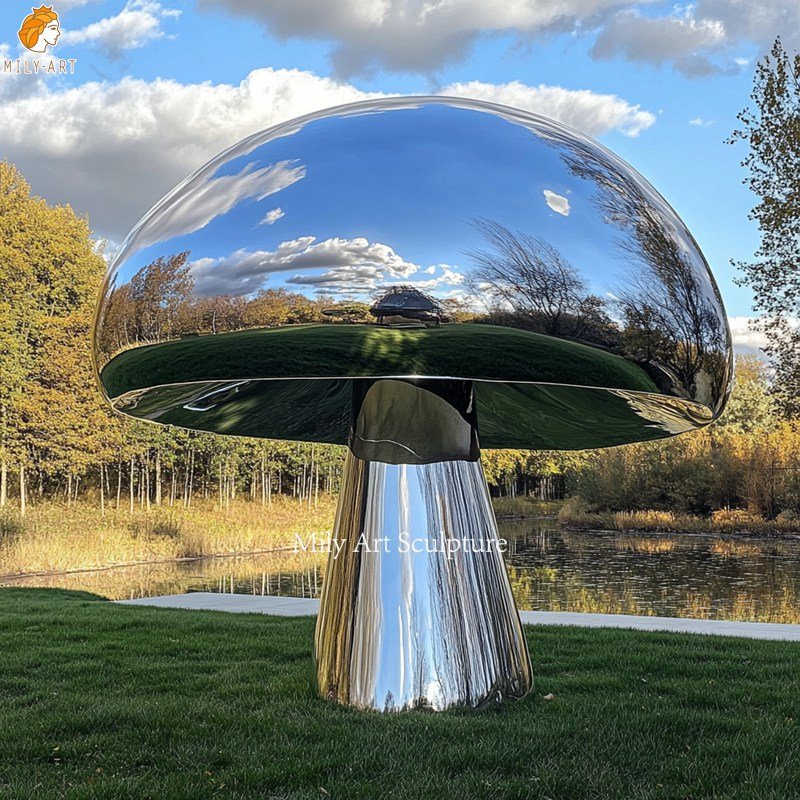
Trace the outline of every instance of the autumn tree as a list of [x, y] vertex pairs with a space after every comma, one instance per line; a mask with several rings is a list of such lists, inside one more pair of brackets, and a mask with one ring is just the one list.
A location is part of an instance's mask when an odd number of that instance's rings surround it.
[[53, 458], [52, 430], [57, 427], [61, 444], [67, 447], [67, 431], [83, 430], [72, 442], [85, 449], [92, 447], [93, 417], [101, 411], [98, 393], [85, 390], [91, 385], [89, 350], [89, 329], [94, 299], [106, 265], [93, 247], [87, 221], [77, 216], [69, 206], [50, 207], [43, 199], [31, 195], [29, 186], [19, 172], [7, 162], [0, 162], [0, 343], [0, 471], [2, 475], [2, 502], [7, 497], [7, 478], [10, 467], [16, 467], [21, 511], [25, 510], [27, 492], [26, 471], [41, 468], [43, 457]]

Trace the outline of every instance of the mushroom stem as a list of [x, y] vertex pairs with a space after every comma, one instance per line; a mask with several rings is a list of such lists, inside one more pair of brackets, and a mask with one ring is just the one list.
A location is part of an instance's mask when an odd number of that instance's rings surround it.
[[504, 544], [499, 538], [479, 455], [471, 383], [459, 381], [403, 381], [378, 380], [355, 389], [351, 449], [346, 463], [317, 628], [315, 653], [318, 690], [322, 696], [347, 705], [384, 711], [418, 708], [438, 711], [455, 706], [475, 707], [524, 695], [531, 687], [530, 661], [502, 555]]

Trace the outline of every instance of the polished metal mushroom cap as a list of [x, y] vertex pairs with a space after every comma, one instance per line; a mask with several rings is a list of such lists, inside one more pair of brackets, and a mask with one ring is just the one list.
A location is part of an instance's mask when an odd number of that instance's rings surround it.
[[360, 379], [472, 381], [475, 420], [481, 447], [579, 449], [661, 438], [705, 425], [722, 413], [731, 375], [730, 337], [719, 292], [696, 242], [671, 207], [636, 171], [598, 143], [553, 121], [509, 108], [464, 99], [411, 97], [354, 104], [303, 117], [252, 136], [218, 156], [168, 194], [132, 229], [110, 271], [96, 317], [94, 351], [99, 380], [113, 408], [131, 417], [216, 433], [334, 443], [348, 443]]

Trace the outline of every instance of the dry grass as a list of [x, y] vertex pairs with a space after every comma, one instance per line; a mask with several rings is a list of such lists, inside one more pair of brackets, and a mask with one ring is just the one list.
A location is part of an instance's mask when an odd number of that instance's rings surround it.
[[[171, 561], [147, 563], [129, 567], [121, 567], [84, 572], [71, 572], [21, 577], [7, 580], [0, 586], [59, 589], [75, 591], [87, 591], [113, 600], [181, 593], [203, 586], [215, 591], [240, 593], [247, 592], [257, 595], [275, 593], [275, 587], [282, 575], [304, 576], [307, 586], [319, 586], [324, 577], [328, 554], [319, 552], [296, 552], [290, 549], [242, 557], [233, 556], [189, 561]], [[247, 573], [247, 580], [241, 579], [242, 572]]]
[[561, 501], [543, 501], [524, 495], [519, 495], [514, 497], [509, 496], [492, 498], [492, 506], [497, 517], [556, 517], [561, 506]]
[[81, 503], [68, 508], [60, 504], [46, 503], [32, 507], [23, 521], [5, 512], [0, 531], [8, 529], [10, 533], [0, 534], [0, 575], [39, 572], [58, 572], [189, 557], [251, 552], [294, 545], [296, 532], [305, 537], [315, 532], [323, 537], [329, 535], [334, 517], [335, 498], [322, 494], [316, 507], [287, 498], [277, 498], [269, 507], [243, 501], [232, 503], [226, 511], [211, 502], [197, 502], [192, 507], [156, 508], [131, 515], [125, 511], [110, 512], [103, 518], [96, 507]]
[[748, 534], [760, 536], [777, 536], [800, 533], [800, 522], [792, 518], [781, 518], [768, 520], [744, 510], [722, 510], [713, 512], [710, 517], [656, 510], [609, 512], [590, 511], [583, 502], [575, 497], [562, 504], [558, 517], [559, 522], [571, 528], [589, 530], [606, 530], [626, 532], [665, 532], [711, 534]]

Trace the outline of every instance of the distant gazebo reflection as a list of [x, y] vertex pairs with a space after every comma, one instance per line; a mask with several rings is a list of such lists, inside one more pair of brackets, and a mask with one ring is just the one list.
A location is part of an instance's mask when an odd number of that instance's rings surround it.
[[399, 324], [411, 321], [420, 322], [427, 326], [439, 327], [442, 322], [448, 321], [448, 316], [438, 301], [431, 296], [412, 286], [406, 285], [397, 285], [382, 294], [376, 301], [369, 310], [372, 315], [377, 318], [378, 324], [383, 325]]

